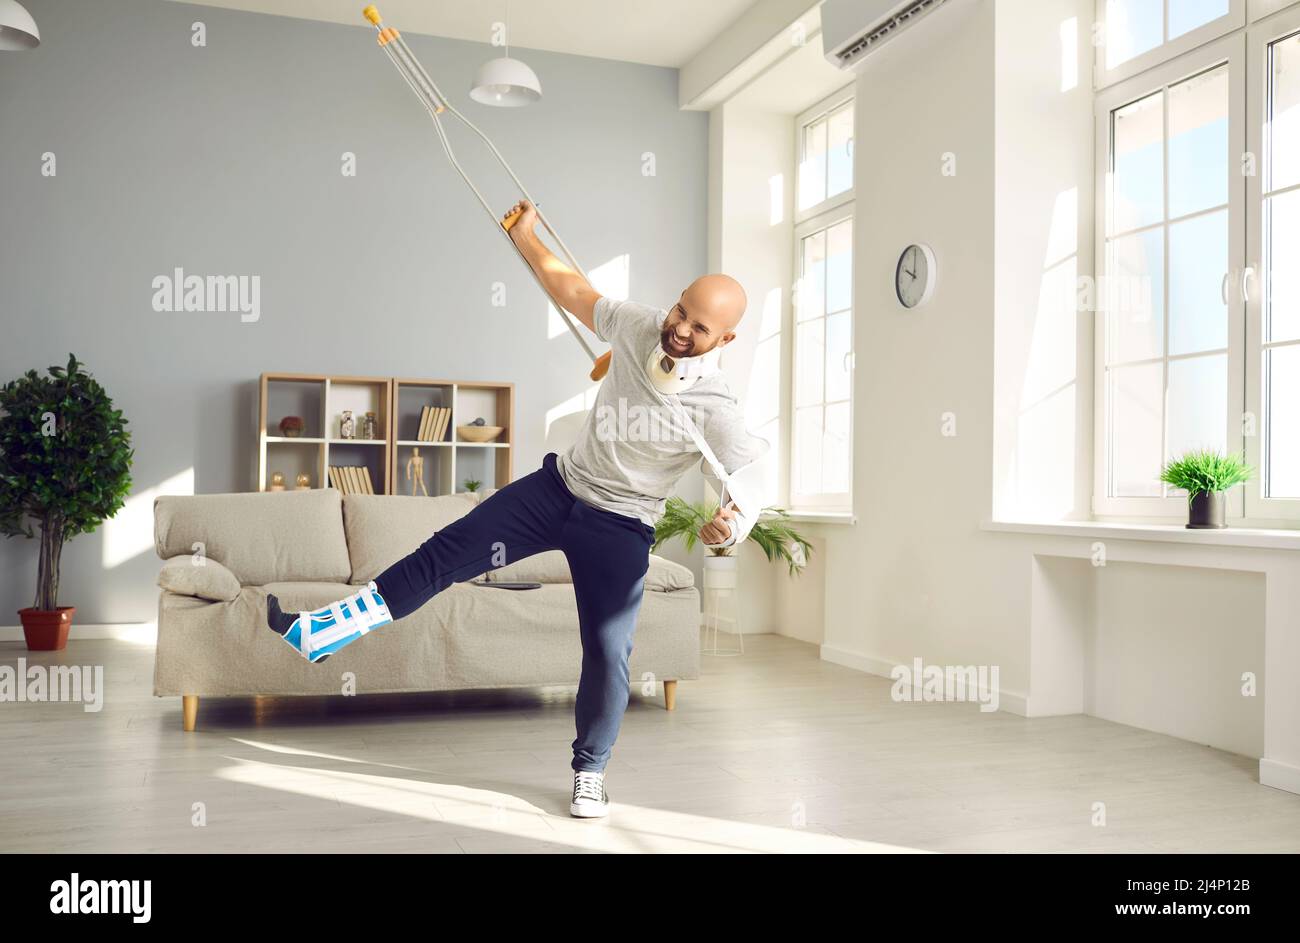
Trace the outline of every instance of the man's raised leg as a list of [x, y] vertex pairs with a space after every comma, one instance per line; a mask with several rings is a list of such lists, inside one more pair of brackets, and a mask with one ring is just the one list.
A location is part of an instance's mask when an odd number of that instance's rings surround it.
[[313, 661], [320, 661], [378, 627], [411, 614], [448, 586], [534, 554], [558, 547], [561, 531], [574, 500], [555, 467], [555, 453], [547, 453], [542, 468], [507, 485], [424, 542], [420, 547], [389, 567], [360, 592], [310, 613], [283, 613], [274, 595], [268, 595], [268, 625], [299, 653]]

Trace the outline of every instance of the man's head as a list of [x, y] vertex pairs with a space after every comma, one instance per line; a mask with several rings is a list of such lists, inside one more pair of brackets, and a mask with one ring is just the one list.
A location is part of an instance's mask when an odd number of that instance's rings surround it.
[[661, 329], [661, 349], [675, 359], [698, 356], [729, 343], [746, 310], [747, 300], [744, 290], [736, 280], [724, 274], [710, 274], [696, 279], [682, 293], [677, 303], [670, 309]]

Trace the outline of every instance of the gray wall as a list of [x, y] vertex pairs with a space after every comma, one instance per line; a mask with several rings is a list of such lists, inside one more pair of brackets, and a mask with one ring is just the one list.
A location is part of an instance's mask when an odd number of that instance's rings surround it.
[[[516, 476], [536, 468], [546, 451], [568, 446], [572, 422], [546, 436], [545, 412], [587, 389], [588, 363], [568, 333], [548, 339], [545, 300], [442, 156], [429, 120], [375, 44], [372, 30], [152, 0], [24, 0], [43, 32], [37, 51], [0, 54], [0, 381], [79, 355], [129, 418], [136, 450], [135, 489], [141, 492], [193, 466], [197, 492], [252, 490], [257, 375], [272, 370], [504, 380], [516, 382]], [[666, 306], [705, 266], [706, 114], [678, 112], [676, 71], [521, 49], [542, 80], [544, 98], [527, 109], [492, 109], [472, 103], [466, 93], [474, 68], [497, 51], [485, 45], [408, 35], [410, 45], [458, 106], [494, 139], [587, 268], [628, 253], [633, 297]], [[104, 565], [102, 530], [66, 546], [61, 603], [78, 605], [78, 622], [148, 621], [155, 614], [157, 561], [150, 548], [112, 569]], [[155, 313], [150, 281], [180, 266], [189, 274], [262, 276], [262, 319], [246, 324], [234, 313]], [[16, 624], [15, 609], [32, 604], [36, 542], [0, 541], [0, 624]], [[504, 210], [516, 198], [482, 152], [458, 133], [461, 162], [488, 182], [487, 195]], [[191, 46], [190, 25], [207, 23], [207, 48]], [[340, 175], [344, 151], [357, 154], [358, 177]], [[57, 177], [41, 177], [41, 155], [57, 154]], [[507, 284], [507, 307], [491, 306], [492, 284]], [[642, 176], [641, 154], [655, 152], [657, 175]]]

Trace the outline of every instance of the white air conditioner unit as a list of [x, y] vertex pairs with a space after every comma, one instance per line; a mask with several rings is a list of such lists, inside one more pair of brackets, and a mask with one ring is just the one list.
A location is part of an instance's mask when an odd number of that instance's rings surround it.
[[825, 59], [840, 69], [855, 69], [874, 51], [915, 25], [929, 14], [945, 4], [948, 0], [826, 0], [821, 7], [822, 36]]

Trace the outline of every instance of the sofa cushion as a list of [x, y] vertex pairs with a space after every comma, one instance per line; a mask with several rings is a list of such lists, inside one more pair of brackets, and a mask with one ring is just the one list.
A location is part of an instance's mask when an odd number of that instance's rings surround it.
[[156, 497], [154, 504], [156, 552], [164, 559], [196, 552], [195, 545], [201, 545], [204, 555], [226, 566], [243, 585], [259, 585], [278, 580], [348, 581], [351, 569], [343, 530], [340, 495], [334, 488], [301, 491]]
[[[492, 571], [487, 574], [488, 580], [494, 582], [517, 582], [572, 583], [572, 577], [566, 558], [561, 550], [552, 550], [530, 556]], [[665, 592], [688, 588], [694, 585], [693, 573], [689, 568], [651, 553], [645, 581], [645, 590]]]
[[183, 555], [169, 558], [160, 571], [157, 582], [162, 589], [180, 595], [192, 596], [213, 601], [229, 601], [235, 599], [241, 591], [239, 582], [228, 568], [212, 558], [193, 555]]
[[669, 592], [692, 588], [694, 584], [694, 574], [688, 567], [651, 553], [649, 570], [646, 575], [645, 586], [647, 591]]
[[572, 578], [566, 557], [561, 550], [549, 550], [529, 556], [491, 571], [487, 575], [487, 579], [492, 582], [530, 582], [553, 583], [572, 583]]
[[[270, 583], [247, 592], [258, 592], [275, 595], [284, 612], [295, 613], [319, 609], [356, 592], [356, 587], [340, 582], [285, 581]], [[264, 607], [264, 603], [258, 604]]]
[[416, 549], [436, 532], [471, 511], [477, 502], [472, 495], [456, 494], [431, 497], [396, 495], [346, 495], [343, 500], [343, 520], [351, 566], [351, 581], [355, 584], [364, 584], [375, 578], [389, 566]]

